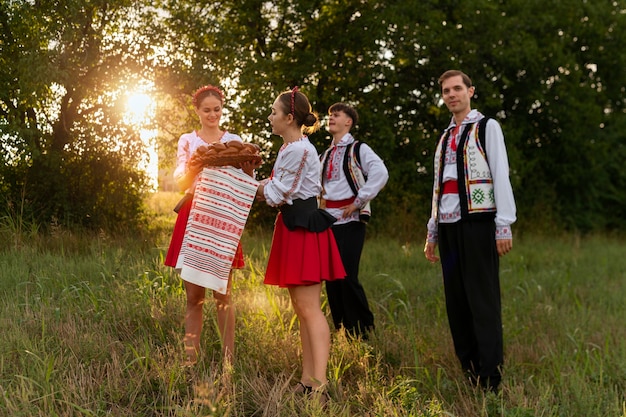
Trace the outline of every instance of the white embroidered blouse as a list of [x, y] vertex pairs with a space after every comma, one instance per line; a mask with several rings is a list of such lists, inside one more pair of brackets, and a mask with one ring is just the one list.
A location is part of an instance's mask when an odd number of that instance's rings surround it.
[[277, 156], [270, 179], [265, 181], [264, 190], [264, 196], [268, 205], [273, 206], [278, 206], [282, 204], [292, 204], [294, 199], [306, 199], [318, 196], [321, 190], [320, 177], [321, 166], [316, 149], [310, 142], [307, 137], [302, 137], [299, 141], [284, 144]]

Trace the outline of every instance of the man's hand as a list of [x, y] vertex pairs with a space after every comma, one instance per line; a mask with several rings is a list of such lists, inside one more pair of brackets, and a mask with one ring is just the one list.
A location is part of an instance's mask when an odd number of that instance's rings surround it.
[[496, 241], [497, 251], [500, 257], [508, 253], [512, 248], [512, 239], [497, 239]]
[[352, 203], [351, 204], [341, 207], [342, 211], [343, 209], [342, 218], [347, 218], [351, 216], [354, 211], [358, 210], [358, 207]]
[[437, 244], [433, 242], [425, 242], [424, 252], [426, 259], [432, 263], [438, 262], [439, 261], [439, 257], [435, 254], [435, 251]]

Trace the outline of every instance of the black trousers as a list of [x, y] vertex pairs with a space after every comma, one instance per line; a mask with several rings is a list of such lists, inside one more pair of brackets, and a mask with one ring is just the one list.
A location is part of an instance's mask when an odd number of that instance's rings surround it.
[[478, 379], [482, 385], [496, 389], [501, 380], [501, 369], [503, 362], [503, 342], [499, 272], [499, 261], [495, 241], [495, 225], [492, 219], [485, 221], [460, 221], [456, 223], [439, 225], [439, 249], [443, 272], [446, 306], [450, 328], [456, 354], [463, 368], [474, 380]]
[[367, 337], [367, 332], [374, 328], [374, 317], [370, 309], [364, 289], [358, 278], [360, 260], [365, 238], [366, 224], [361, 222], [353, 221], [343, 224], [331, 226], [333, 231], [347, 276], [344, 280], [326, 281], [326, 287], [327, 297], [334, 325], [336, 329], [344, 328], [353, 335]]

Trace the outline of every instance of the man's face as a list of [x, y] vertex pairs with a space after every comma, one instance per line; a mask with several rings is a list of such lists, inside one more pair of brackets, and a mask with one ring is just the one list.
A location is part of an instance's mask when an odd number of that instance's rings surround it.
[[455, 115], [469, 112], [470, 108], [470, 100], [474, 92], [474, 87], [468, 87], [464, 84], [461, 75], [457, 76], [454, 76], [447, 79], [442, 82], [442, 95], [444, 102], [450, 111]]
[[328, 130], [332, 135], [349, 130], [352, 124], [352, 120], [345, 112], [341, 111], [334, 111], [329, 113], [328, 124]]

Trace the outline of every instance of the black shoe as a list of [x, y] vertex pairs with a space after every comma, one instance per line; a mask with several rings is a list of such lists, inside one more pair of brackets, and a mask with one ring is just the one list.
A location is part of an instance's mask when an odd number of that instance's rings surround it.
[[501, 378], [499, 377], [489, 377], [487, 378], [479, 378], [480, 385], [482, 389], [485, 393], [491, 392], [497, 395], [500, 391], [500, 386]]
[[314, 389], [310, 386], [305, 385], [305, 384], [300, 381], [297, 384], [292, 390], [293, 393], [298, 394], [310, 394], [313, 390]]
[[469, 369], [466, 369], [462, 372], [464, 372], [465, 379], [469, 382], [472, 387], [475, 387], [479, 385], [479, 378], [473, 370]]

